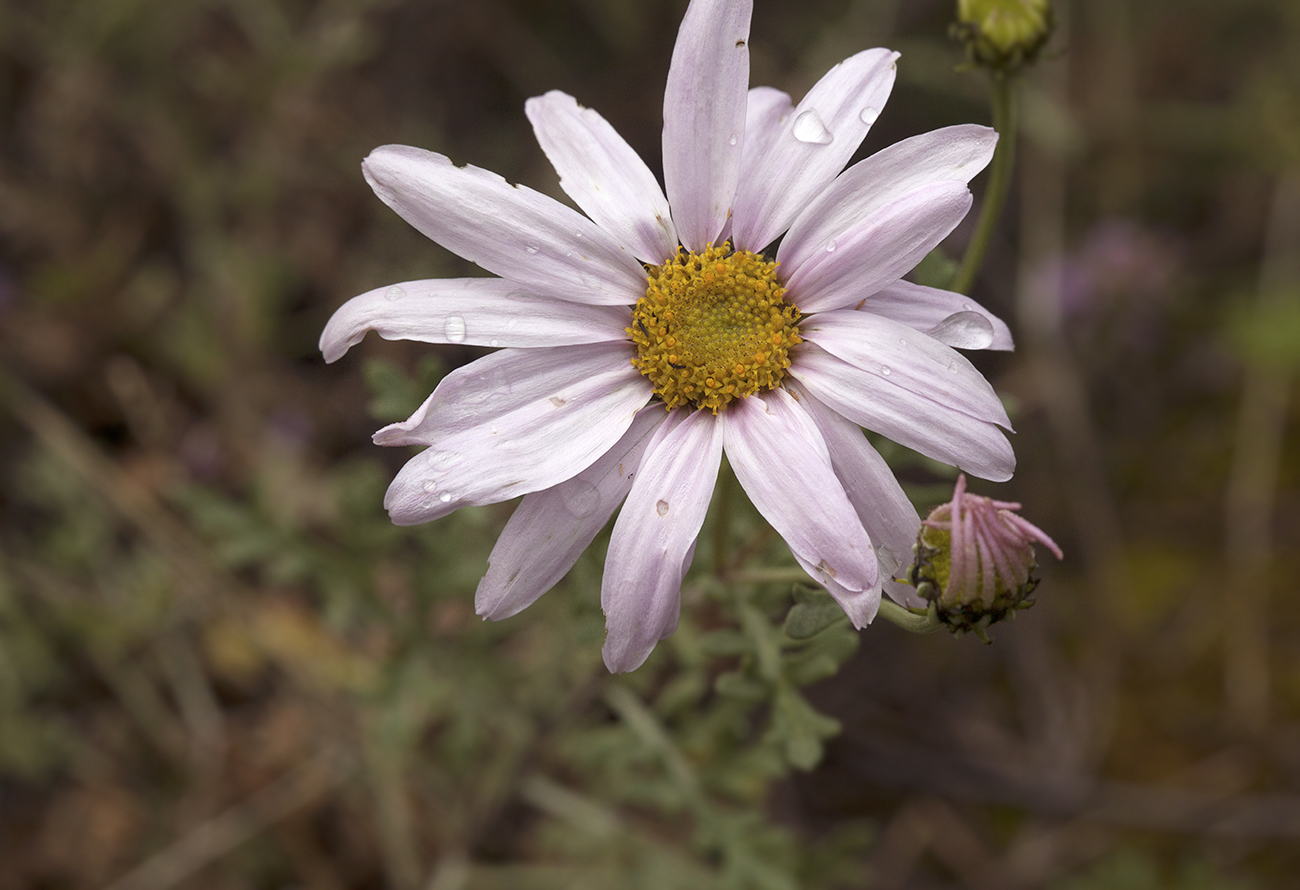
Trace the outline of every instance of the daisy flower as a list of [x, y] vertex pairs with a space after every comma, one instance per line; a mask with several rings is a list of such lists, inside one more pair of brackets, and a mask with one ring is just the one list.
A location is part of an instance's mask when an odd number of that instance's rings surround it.
[[320, 338], [324, 358], [334, 362], [371, 329], [386, 338], [502, 348], [450, 373], [411, 418], [377, 431], [376, 444], [425, 447], [400, 470], [384, 498], [391, 519], [401, 526], [431, 521], [463, 507], [523, 498], [496, 543], [475, 598], [479, 615], [498, 620], [523, 610], [562, 578], [616, 511], [600, 597], [608, 624], [603, 659], [612, 672], [632, 671], [677, 627], [680, 594], [724, 454], [751, 502], [787, 543], [796, 561], [837, 600], [858, 629], [874, 619], [883, 592], [909, 603], [916, 593], [891, 578], [909, 560], [920, 518], [862, 428], [986, 479], [1006, 480], [1014, 468], [1007, 415], [987, 380], [953, 347], [1011, 349], [1007, 326], [968, 298], [901, 279], [963, 219], [973, 201], [966, 183], [990, 161], [997, 135], [981, 125], [954, 126], [907, 139], [844, 169], [889, 97], [898, 54], [868, 49], [833, 67], [797, 105], [781, 90], [748, 87], [751, 0], [691, 0], [675, 43], [664, 98], [664, 186], [603, 117], [560, 91], [531, 99], [524, 110], [575, 209], [477, 167], [458, 167], [443, 155], [405, 146], [378, 147], [363, 163], [364, 176], [381, 199], [424, 235], [498, 277], [410, 281], [366, 292], [340, 307]]

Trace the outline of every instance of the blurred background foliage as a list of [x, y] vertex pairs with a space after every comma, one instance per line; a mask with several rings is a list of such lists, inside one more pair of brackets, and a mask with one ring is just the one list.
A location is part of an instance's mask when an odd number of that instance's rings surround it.
[[[394, 280], [472, 274], [472, 267], [423, 240], [370, 194], [357, 163], [374, 146], [392, 141], [428, 147], [560, 196], [521, 110], [525, 98], [558, 87], [601, 111], [658, 170], [662, 91], [682, 0], [0, 0], [0, 888], [779, 888], [1022, 888], [1134, 890], [1292, 887], [1300, 870], [1300, 520], [1293, 378], [1300, 363], [1300, 7], [1285, 0], [1096, 0], [1055, 4], [1060, 29], [1021, 86], [1023, 136], [1015, 189], [974, 295], [1013, 324], [1020, 350], [975, 358], [1014, 408], [1019, 474], [998, 490], [1065, 546], [1067, 562], [1044, 566], [1038, 607], [997, 630], [994, 643], [826, 623], [825, 602], [781, 583], [723, 583], [729, 566], [792, 566], [782, 544], [743, 502], [705, 526], [679, 632], [636, 674], [610, 679], [599, 660], [601, 541], [537, 607], [498, 625], [474, 617], [472, 592], [510, 505], [465, 510], [424, 528], [393, 529], [380, 508], [383, 489], [406, 455], [372, 447], [369, 432], [408, 411], [473, 349], [370, 341], [328, 368], [314, 348], [326, 318], [347, 297]], [[870, 45], [900, 49], [899, 85], [860, 154], [929, 128], [989, 117], [987, 81], [947, 39], [947, 0], [756, 0], [751, 79], [801, 95], [830, 64]], [[923, 508], [941, 499], [952, 477], [900, 451], [891, 454]], [[946, 247], [958, 256], [969, 224]]]

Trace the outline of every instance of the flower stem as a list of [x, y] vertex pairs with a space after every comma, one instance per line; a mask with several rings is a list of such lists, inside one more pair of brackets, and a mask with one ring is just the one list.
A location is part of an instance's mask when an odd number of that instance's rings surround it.
[[882, 599], [878, 616], [912, 633], [923, 634], [933, 633], [944, 626], [937, 617], [935, 607], [931, 606], [925, 613], [915, 612], [888, 599]]
[[995, 74], [992, 78], [991, 97], [993, 125], [1000, 136], [990, 166], [990, 178], [974, 233], [951, 285], [951, 290], [964, 294], [969, 292], [981, 267], [1008, 193], [1014, 164], [1015, 145], [1017, 134], [1017, 103], [1014, 87], [1014, 77]]

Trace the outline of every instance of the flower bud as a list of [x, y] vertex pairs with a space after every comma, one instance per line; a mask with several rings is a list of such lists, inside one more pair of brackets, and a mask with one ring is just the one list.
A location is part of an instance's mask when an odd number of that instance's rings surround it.
[[950, 29], [951, 38], [964, 46], [971, 62], [987, 67], [1000, 74], [1013, 74], [1025, 65], [1033, 62], [1039, 51], [1049, 38], [1053, 27], [1053, 19], [1049, 0], [957, 0], [957, 20]]
[[952, 500], [935, 508], [922, 523], [909, 578], [919, 594], [934, 605], [937, 618], [957, 633], [973, 630], [982, 637], [984, 628], [1033, 603], [1027, 598], [1037, 585], [1034, 541], [1043, 544], [1060, 560], [1064, 553], [1047, 534], [1014, 512], [1022, 505], [967, 493], [964, 473], [957, 480]]

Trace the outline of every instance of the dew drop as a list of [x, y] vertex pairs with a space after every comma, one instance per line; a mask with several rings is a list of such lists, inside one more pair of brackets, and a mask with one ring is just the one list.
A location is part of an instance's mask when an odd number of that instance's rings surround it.
[[392, 301], [396, 301], [401, 299], [406, 295], [406, 291], [401, 286], [395, 285], [388, 288], [385, 292], [385, 299]]
[[738, 141], [738, 136], [734, 134], [729, 137], [729, 145], [733, 146], [737, 145]]
[[865, 106], [860, 113], [860, 119], [864, 124], [871, 125], [877, 120], [880, 114], [880, 110], [872, 106]]
[[499, 346], [499, 340], [496, 338], [492, 338], [489, 343], [489, 346], [495, 348]]
[[539, 253], [540, 247], [534, 244], [529, 244], [525, 246], [526, 252], [531, 255]]
[[669, 509], [669, 503], [665, 500], [659, 500], [656, 505], [656, 508], [658, 515], [662, 516], [666, 515]]
[[962, 349], [987, 349], [993, 344], [995, 333], [990, 320], [978, 312], [964, 311], [950, 315], [926, 333], [940, 342], [950, 347]]
[[836, 248], [836, 242], [832, 240], [826, 244], [825, 249], [828, 252], [833, 252]]
[[452, 343], [463, 343], [466, 338], [466, 327], [464, 319], [459, 316], [450, 316], [446, 321], [444, 327], [444, 332], [448, 341]]
[[805, 143], [816, 144], [828, 144], [832, 142], [834, 137], [815, 110], [809, 109], [800, 113], [793, 122], [792, 133], [797, 140]]
[[438, 495], [438, 498], [441, 503], [448, 503], [452, 499], [452, 495], [448, 492], [445, 491]]
[[421, 487], [424, 492], [431, 494], [436, 491], [437, 485], [435, 481], [429, 480], [423, 483]]
[[562, 489], [561, 494], [562, 502], [565, 510], [575, 518], [582, 519], [590, 516], [595, 513], [600, 504], [600, 496], [599, 491], [595, 485], [588, 481], [576, 479], [566, 484]]
[[968, 301], [963, 304], [963, 310], [968, 311], [974, 311], [975, 309], [974, 305]]
[[881, 366], [881, 375], [888, 376], [892, 373], [890, 368], [887, 366]]

